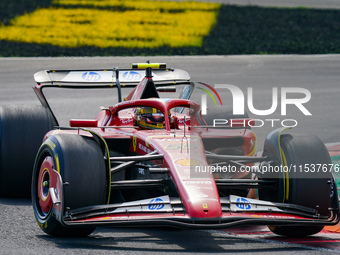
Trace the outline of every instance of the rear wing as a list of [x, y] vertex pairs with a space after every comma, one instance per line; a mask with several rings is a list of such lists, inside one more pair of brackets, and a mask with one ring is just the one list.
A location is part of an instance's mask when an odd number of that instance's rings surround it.
[[141, 63], [131, 64], [131, 69], [117, 69], [119, 68], [107, 69], [81, 70], [46, 70], [40, 71], [34, 74], [34, 78], [37, 84], [33, 89], [41, 103], [50, 110], [53, 120], [55, 126], [58, 126], [58, 122], [51, 109], [42, 90], [46, 87], [70, 88], [77, 89], [88, 89], [111, 88], [116, 88], [118, 91], [118, 101], [121, 102], [122, 98], [121, 87], [135, 87], [146, 77], [152, 76], [153, 81], [155, 86], [170, 86], [184, 84], [191, 84], [190, 80], [190, 76], [185, 70], [166, 68], [166, 64], [162, 63], [148, 63]]
[[[145, 70], [137, 69], [120, 69], [117, 68], [109, 70], [105, 69], [98, 70], [46, 70], [40, 71], [34, 74], [34, 78], [39, 86], [48, 87], [57, 87], [80, 88], [104, 88], [115, 87], [120, 84], [123, 87], [135, 87], [145, 76]], [[179, 69], [173, 69], [165, 68], [163, 69], [152, 69], [153, 80], [156, 86], [161, 86], [181, 84], [190, 84], [190, 76], [186, 71]]]

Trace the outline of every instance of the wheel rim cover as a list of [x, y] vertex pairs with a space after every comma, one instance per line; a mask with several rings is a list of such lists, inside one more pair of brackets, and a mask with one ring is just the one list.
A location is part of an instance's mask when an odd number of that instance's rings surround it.
[[52, 157], [51, 156], [47, 156], [44, 160], [40, 168], [38, 181], [37, 186], [38, 184], [37, 191], [38, 191], [39, 205], [43, 213], [46, 214], [49, 212], [52, 206], [52, 201], [51, 196], [49, 190], [51, 183], [51, 172], [53, 171], [54, 167], [54, 162]]

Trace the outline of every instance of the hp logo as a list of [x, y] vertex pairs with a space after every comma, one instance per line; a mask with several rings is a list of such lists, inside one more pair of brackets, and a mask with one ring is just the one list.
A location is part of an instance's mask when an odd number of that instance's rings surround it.
[[159, 210], [163, 208], [164, 206], [164, 202], [163, 200], [159, 198], [154, 198], [156, 199], [152, 199], [149, 203], [148, 209], [151, 210]]
[[236, 200], [237, 204], [236, 205], [238, 208], [247, 210], [251, 209], [251, 207], [250, 203], [247, 199], [243, 198], [239, 198]]
[[123, 73], [122, 77], [126, 80], [133, 81], [137, 81], [141, 80], [142, 77], [140, 73], [133, 71], [128, 71], [124, 73]]
[[85, 72], [82, 76], [83, 79], [87, 81], [92, 82], [100, 80], [101, 78], [100, 74], [99, 74], [95, 72]]

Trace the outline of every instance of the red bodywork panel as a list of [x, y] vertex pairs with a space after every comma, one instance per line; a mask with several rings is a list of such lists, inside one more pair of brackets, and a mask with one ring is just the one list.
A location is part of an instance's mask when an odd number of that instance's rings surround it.
[[[217, 188], [213, 174], [208, 172], [195, 172], [195, 168], [207, 169], [209, 165], [206, 159], [202, 139], [211, 137], [215, 138], [242, 137], [245, 141], [242, 147], [244, 151], [244, 155], [252, 155], [255, 151], [255, 134], [251, 131], [247, 129], [236, 129], [224, 130], [218, 129], [200, 128], [196, 115], [199, 110], [199, 105], [188, 100], [178, 99], [143, 99], [122, 102], [100, 112], [95, 120], [71, 120], [71, 125], [90, 126], [96, 123], [101, 126], [106, 126], [105, 128], [99, 127], [91, 129], [105, 139], [124, 138], [128, 138], [131, 140], [130, 151], [139, 155], [144, 155], [156, 150], [159, 153], [164, 155], [164, 161], [155, 161], [158, 165], [169, 168], [169, 174], [176, 185], [186, 212], [188, 217], [195, 218], [217, 218], [222, 217], [222, 210]], [[141, 106], [150, 106], [161, 110], [165, 116], [165, 130], [140, 130], [134, 127], [134, 109]], [[179, 129], [175, 130], [170, 129], [170, 123], [168, 113], [173, 107], [188, 107], [191, 115], [184, 118], [185, 114], [171, 113], [176, 115], [177, 125]], [[48, 133], [45, 138], [53, 134], [74, 133], [88, 136], [92, 135], [86, 131], [78, 130], [55, 130]], [[185, 119], [186, 125], [183, 124]]]

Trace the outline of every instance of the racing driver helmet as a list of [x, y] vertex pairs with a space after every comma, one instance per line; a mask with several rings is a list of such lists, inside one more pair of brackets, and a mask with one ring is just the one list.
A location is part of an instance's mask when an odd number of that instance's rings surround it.
[[135, 124], [141, 128], [142, 129], [164, 129], [165, 125], [165, 118], [163, 113], [159, 110], [155, 108], [151, 107], [137, 107], [135, 111]]

